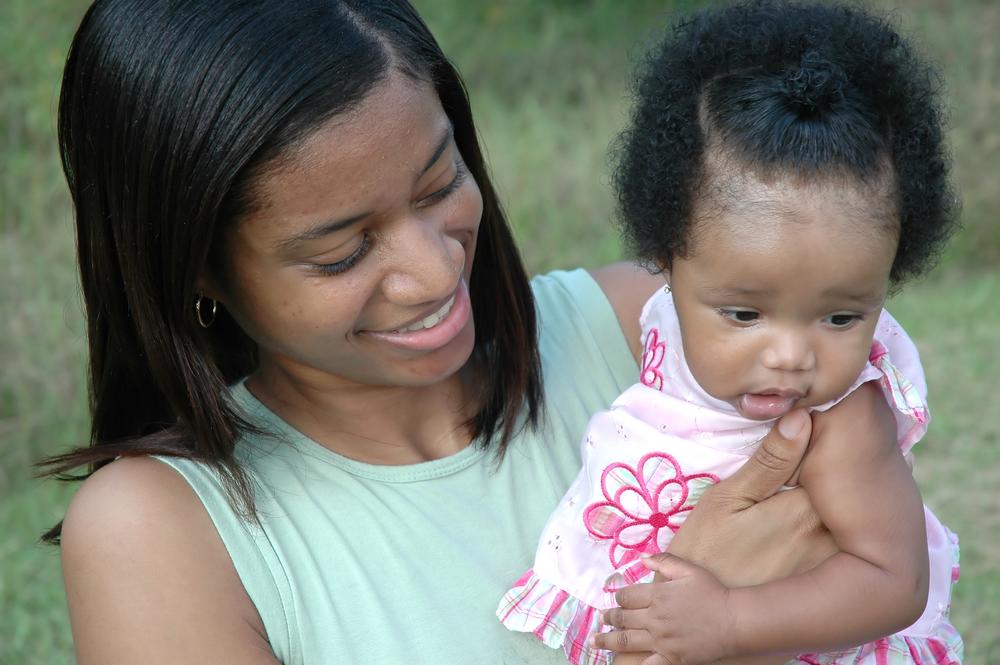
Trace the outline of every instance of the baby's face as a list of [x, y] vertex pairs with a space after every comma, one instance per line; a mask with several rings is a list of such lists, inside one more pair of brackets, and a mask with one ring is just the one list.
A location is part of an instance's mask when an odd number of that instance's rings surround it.
[[689, 257], [674, 260], [669, 276], [681, 328], [685, 356], [696, 380], [713, 397], [731, 403], [744, 417], [759, 420], [775, 418], [796, 407], [820, 405], [843, 394], [857, 378], [867, 360], [879, 314], [886, 296], [897, 243], [895, 225], [874, 197], [842, 185], [804, 186], [781, 182], [765, 184], [755, 180], [741, 186], [740, 195], [726, 205], [700, 210]]

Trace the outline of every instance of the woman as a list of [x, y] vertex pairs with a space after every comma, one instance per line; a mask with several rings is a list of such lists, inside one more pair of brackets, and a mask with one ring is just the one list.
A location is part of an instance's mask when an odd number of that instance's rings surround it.
[[[79, 256], [89, 327], [94, 445], [53, 460], [55, 470], [95, 465], [51, 539], [61, 538], [68, 601], [79, 663], [559, 662], [558, 654], [501, 628], [492, 613], [508, 578], [529, 562], [541, 525], [579, 466], [577, 441], [589, 415], [631, 382], [637, 365], [639, 307], [661, 281], [626, 264], [545, 276], [528, 283], [483, 163], [463, 84], [414, 10], [404, 0], [163, 2], [159, 0], [101, 0], [87, 13], [71, 47], [60, 104], [60, 142], [77, 214]], [[808, 418], [790, 414], [740, 476], [720, 485], [704, 498], [672, 545], [672, 553], [701, 563], [730, 583], [753, 583], [810, 567], [834, 551], [803, 494], [794, 491], [760, 502], [789, 478], [809, 438]], [[876, 399], [858, 412], [858, 432], [879, 432], [889, 413]], [[634, 632], [617, 633], [623, 647]]]

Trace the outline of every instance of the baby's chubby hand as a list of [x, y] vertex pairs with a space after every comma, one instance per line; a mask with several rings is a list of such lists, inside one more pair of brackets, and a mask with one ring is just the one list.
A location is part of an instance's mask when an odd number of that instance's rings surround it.
[[594, 635], [594, 647], [621, 652], [652, 652], [642, 665], [692, 665], [714, 662], [733, 654], [727, 638], [734, 633], [733, 618], [728, 606], [729, 590], [707, 570], [670, 554], [660, 554], [642, 560], [647, 568], [658, 573], [664, 581], [629, 586], [617, 592], [616, 597], [620, 607], [606, 610], [601, 620], [617, 630]]

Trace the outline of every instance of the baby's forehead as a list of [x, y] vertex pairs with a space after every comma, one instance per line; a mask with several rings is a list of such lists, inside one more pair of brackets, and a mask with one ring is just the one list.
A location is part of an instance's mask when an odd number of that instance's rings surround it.
[[705, 177], [694, 200], [691, 246], [717, 233], [761, 238], [790, 231], [790, 226], [815, 225], [829, 234], [854, 233], [888, 236], [894, 239], [898, 236], [899, 222], [893, 180], [887, 176], [863, 182], [851, 176], [837, 173], [818, 175], [794, 174], [759, 174], [747, 168], [723, 168]]
[[768, 195], [703, 219], [696, 228], [696, 237], [685, 256], [673, 263], [671, 271], [676, 287], [694, 289], [713, 300], [765, 303], [792, 303], [800, 311], [808, 312], [862, 303], [866, 308], [880, 305], [888, 287], [890, 274], [898, 244], [895, 235], [885, 232], [885, 224], [874, 227], [860, 219], [845, 219], [842, 202], [830, 196], [792, 197]]

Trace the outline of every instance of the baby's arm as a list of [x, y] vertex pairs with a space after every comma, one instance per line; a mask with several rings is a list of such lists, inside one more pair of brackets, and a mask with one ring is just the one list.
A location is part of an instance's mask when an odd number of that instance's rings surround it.
[[804, 459], [799, 478], [821, 520], [831, 532], [841, 551], [806, 573], [756, 587], [731, 590], [728, 599], [734, 622], [736, 652], [749, 653], [777, 650], [823, 650], [860, 644], [899, 631], [918, 619], [926, 604], [929, 573], [922, 501], [910, 471], [892, 436], [859, 436], [853, 427], [854, 409], [867, 407], [862, 391], [879, 391], [878, 385], [868, 382], [828, 412], [815, 414], [812, 444]]

